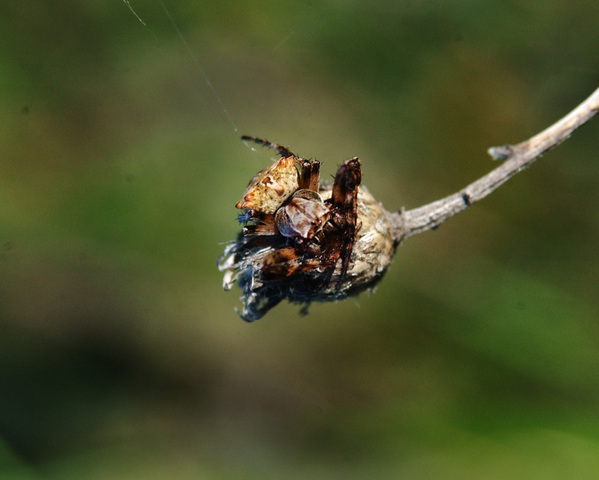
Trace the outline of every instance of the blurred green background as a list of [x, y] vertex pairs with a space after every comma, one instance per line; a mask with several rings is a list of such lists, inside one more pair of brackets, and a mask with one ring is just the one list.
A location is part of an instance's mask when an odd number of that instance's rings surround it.
[[[239, 229], [234, 206], [252, 175], [270, 162], [271, 152], [251, 152], [238, 138], [242, 133], [264, 137], [323, 162], [323, 176], [330, 176], [346, 157], [361, 157], [364, 184], [389, 209], [414, 208], [454, 192], [497, 166], [485, 153], [488, 146], [522, 141], [567, 113], [599, 85], [599, 3], [595, 0], [493, 1], [220, 1], [164, 0], [201, 67], [195, 64], [158, 1], [131, 1], [145, 28], [121, 0], [3, 2], [0, 14], [0, 478], [246, 479], [281, 478], [537, 479], [596, 478], [599, 467], [599, 160], [599, 120], [594, 121], [482, 202], [439, 228], [407, 240], [375, 294], [333, 304], [314, 304], [305, 318], [295, 306], [280, 305], [260, 321], [246, 325], [234, 313], [240, 291], [223, 292], [215, 260]], [[204, 69], [238, 130], [227, 118], [199, 70]]]

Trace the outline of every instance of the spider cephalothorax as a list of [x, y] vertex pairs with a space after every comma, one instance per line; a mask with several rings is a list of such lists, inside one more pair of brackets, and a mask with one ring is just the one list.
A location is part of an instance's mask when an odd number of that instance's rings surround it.
[[[331, 300], [348, 296], [373, 284], [377, 275], [368, 273], [365, 265], [374, 265], [374, 270], [378, 275], [386, 266], [379, 268], [380, 252], [374, 252], [368, 247], [358, 254], [353, 251], [362, 238], [372, 242], [372, 238], [388, 234], [384, 214], [375, 210], [380, 206], [361, 185], [361, 165], [357, 157], [340, 164], [332, 184], [320, 185], [319, 178], [320, 165], [319, 161], [300, 158], [282, 146], [251, 137], [242, 137], [277, 150], [281, 157], [253, 177], [241, 198], [235, 206], [244, 212], [238, 218], [245, 224], [237, 241], [229, 245], [219, 260], [219, 268], [225, 272], [223, 287], [228, 290], [238, 281], [242, 289], [244, 306], [241, 317], [249, 321], [256, 320], [283, 299], [307, 304], [312, 300]], [[389, 257], [396, 246], [392, 240], [380, 242], [384, 255]], [[370, 216], [376, 219], [379, 232], [374, 234], [368, 229], [361, 235], [362, 223], [370, 227]]]

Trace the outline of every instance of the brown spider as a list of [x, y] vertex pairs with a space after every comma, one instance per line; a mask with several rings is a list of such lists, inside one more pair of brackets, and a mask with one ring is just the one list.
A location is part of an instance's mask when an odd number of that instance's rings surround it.
[[291, 275], [298, 271], [304, 271], [316, 268], [327, 269], [335, 266], [338, 259], [343, 259], [338, 282], [339, 287], [346, 273], [356, 232], [357, 196], [362, 171], [357, 157], [345, 162], [339, 167], [333, 186], [332, 197], [325, 202], [318, 193], [320, 162], [300, 158], [284, 147], [258, 138], [243, 136], [242, 140], [250, 140], [277, 150], [283, 157], [253, 177], [236, 207], [245, 211], [243, 218], [253, 224], [243, 228], [244, 235], [281, 235], [287, 238], [286, 247], [272, 252], [265, 260], [261, 273], [263, 279], [274, 280]]
[[[241, 137], [273, 149], [282, 156], [251, 179], [242, 197], [235, 206], [243, 211], [238, 220], [245, 224], [237, 240], [228, 246], [219, 260], [219, 269], [225, 272], [223, 286], [228, 291], [236, 282], [242, 287], [244, 308], [240, 314], [244, 320], [251, 321], [258, 319], [283, 299], [308, 304], [313, 300], [333, 300], [347, 296], [362, 290], [376, 281], [375, 275], [364, 275], [366, 264], [376, 264], [380, 260], [368, 252], [356, 256], [353, 251], [358, 236], [372, 242], [373, 233], [360, 233], [362, 223], [358, 221], [359, 209], [365, 218], [381, 214], [370, 214], [378, 204], [361, 186], [361, 165], [357, 157], [346, 161], [339, 166], [332, 185], [319, 185], [320, 162], [299, 157], [283, 146], [253, 137]], [[391, 246], [385, 245], [386, 251], [394, 250], [395, 246], [391, 240]], [[381, 270], [375, 265], [376, 277], [380, 277]], [[349, 275], [352, 281], [345, 281]]]

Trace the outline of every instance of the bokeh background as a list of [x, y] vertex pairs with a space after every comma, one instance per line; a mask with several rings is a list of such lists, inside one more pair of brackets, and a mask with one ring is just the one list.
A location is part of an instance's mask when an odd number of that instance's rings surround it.
[[[264, 137], [323, 162], [323, 176], [332, 175], [341, 161], [357, 154], [363, 162], [363, 183], [391, 210], [416, 207], [454, 192], [497, 166], [486, 154], [488, 146], [524, 140], [567, 113], [599, 85], [599, 3], [595, 0], [431, 1], [163, 1], [199, 63], [193, 60], [159, 1], [131, 1], [145, 27], [120, 0], [3, 2], [0, 15], [0, 478], [246, 479], [281, 478], [539, 479], [596, 478], [599, 471], [599, 120], [593, 121], [485, 200], [433, 231], [412, 238], [399, 248], [394, 262], [375, 294], [333, 304], [315, 304], [304, 318], [296, 306], [280, 305], [260, 321], [247, 325], [235, 315], [239, 291], [223, 292], [215, 260], [239, 229], [234, 206], [251, 176], [270, 162], [272, 152], [251, 152], [239, 139], [241, 133]], [[229, 118], [202, 75], [202, 68], [228, 113]]]

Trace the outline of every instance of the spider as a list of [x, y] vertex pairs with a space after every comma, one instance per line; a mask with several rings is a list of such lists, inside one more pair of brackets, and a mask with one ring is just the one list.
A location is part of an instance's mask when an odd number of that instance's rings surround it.
[[339, 166], [332, 185], [320, 185], [320, 162], [299, 157], [283, 146], [258, 138], [243, 135], [242, 140], [251, 141], [275, 150], [281, 157], [253, 177], [235, 207], [242, 211], [238, 218], [245, 224], [237, 241], [229, 245], [219, 260], [219, 267], [225, 274], [223, 285], [227, 290], [238, 280], [243, 291], [244, 309], [240, 316], [249, 321], [258, 319], [283, 299], [307, 303], [314, 299], [328, 300], [346, 296], [350, 287], [344, 284], [352, 259], [352, 253], [360, 225], [358, 221], [358, 193], [362, 175], [358, 157], [345, 161]]
[[239, 216], [243, 223], [253, 222], [253, 225], [244, 227], [244, 233], [269, 235], [280, 234], [286, 237], [308, 239], [318, 232], [330, 217], [330, 208], [326, 206], [318, 193], [320, 162], [299, 158], [282, 146], [260, 139], [244, 136], [243, 140], [250, 140], [275, 149], [282, 157], [271, 165], [256, 174], [250, 181], [242, 197], [235, 206], [244, 212]]
[[361, 180], [361, 167], [358, 157], [345, 161], [338, 169], [332, 186], [330, 198], [324, 200], [319, 193], [319, 180], [320, 162], [299, 157], [283, 146], [258, 138], [243, 135], [242, 140], [251, 141], [272, 148], [280, 154], [281, 158], [255, 175], [249, 183], [242, 197], [235, 206], [243, 211], [239, 218], [247, 224], [243, 229], [243, 234], [250, 243], [260, 243], [260, 236], [268, 236], [275, 247], [262, 261], [260, 275], [263, 281], [281, 280], [313, 270], [324, 273], [326, 277], [331, 278], [339, 261], [340, 267], [336, 282], [336, 291], [340, 288], [347, 273], [358, 226], [357, 218], [357, 204], [358, 190]]

